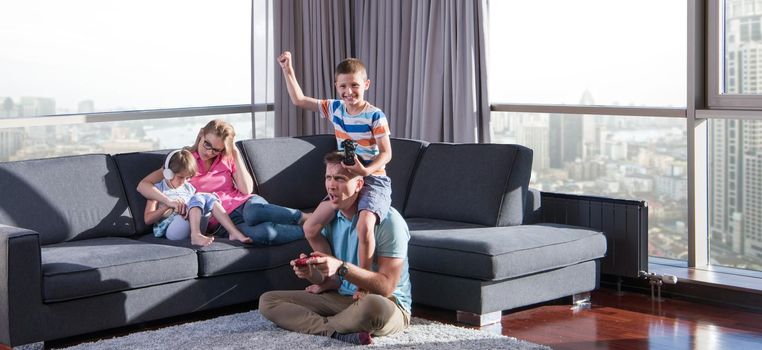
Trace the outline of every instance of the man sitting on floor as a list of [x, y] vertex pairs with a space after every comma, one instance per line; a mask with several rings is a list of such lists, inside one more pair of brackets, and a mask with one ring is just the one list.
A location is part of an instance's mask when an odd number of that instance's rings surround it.
[[[398, 212], [392, 208], [375, 230], [375, 251], [373, 272], [360, 268], [357, 261], [358, 238], [356, 228], [359, 191], [363, 186], [363, 178], [352, 174], [342, 166], [343, 153], [332, 153], [325, 156], [326, 169], [325, 184], [329, 201], [337, 211], [336, 217], [323, 229], [322, 233], [328, 241], [334, 255], [314, 251], [309, 257], [302, 253], [299, 259], [291, 261], [296, 276], [315, 284], [302, 291], [270, 291], [260, 296], [259, 309], [262, 315], [284, 329], [303, 333], [328, 336], [355, 344], [371, 344], [371, 336], [384, 336], [403, 330], [410, 324], [411, 304], [411, 287], [408, 271], [407, 247], [410, 236], [407, 224]], [[353, 295], [358, 288], [369, 292], [354, 299]]]

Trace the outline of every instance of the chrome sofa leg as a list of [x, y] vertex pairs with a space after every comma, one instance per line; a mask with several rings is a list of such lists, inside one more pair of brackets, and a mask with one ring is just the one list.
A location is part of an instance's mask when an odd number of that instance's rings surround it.
[[591, 294], [588, 290], [588, 292], [577, 293], [572, 296], [572, 305], [571, 309], [576, 312], [578, 311], [591, 309]]
[[479, 326], [483, 326], [495, 323], [499, 323], [501, 321], [502, 313], [501, 311], [497, 311], [483, 314], [478, 314], [464, 311], [456, 310], [457, 316], [457, 321], [463, 323], [471, 325]]

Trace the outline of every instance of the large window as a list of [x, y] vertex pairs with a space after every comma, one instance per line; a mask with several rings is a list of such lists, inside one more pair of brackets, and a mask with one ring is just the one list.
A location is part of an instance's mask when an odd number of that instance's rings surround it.
[[716, 108], [739, 108], [762, 109], [762, 0], [709, 0], [710, 21], [709, 52], [708, 88], [709, 106]]
[[3, 19], [0, 23], [0, 147], [0, 161], [17, 160], [96, 152], [113, 153], [182, 147], [191, 143], [196, 131], [211, 118], [224, 118], [235, 126], [238, 139], [273, 136], [273, 113], [266, 111], [273, 100], [272, 15], [270, 0], [236, 0], [217, 2], [195, 0], [135, 1], [120, 3], [83, 0], [60, 1], [46, 0], [11, 0], [3, 3]]
[[9, 0], [3, 2], [0, 31], [0, 116], [25, 116], [188, 107], [251, 104], [251, 1], [243, 0], [214, 2], [199, 0], [139, 0], [124, 2], [81, 0]]
[[708, 104], [711, 110], [701, 113], [708, 119], [706, 128], [707, 162], [706, 170], [707, 186], [707, 197], [709, 264], [762, 271], [762, 200], [756, 195], [762, 191], [762, 115], [758, 110], [762, 108], [762, 0], [709, 0], [708, 5], [709, 23], [707, 75], [710, 81], [707, 87]]
[[592, 195], [647, 201], [649, 209], [649, 255], [684, 260], [687, 255], [687, 175], [688, 171], [686, 125], [683, 119], [559, 114], [492, 112], [492, 141], [500, 143], [515, 143], [524, 145], [534, 150], [533, 165], [530, 187], [544, 191]]
[[687, 3], [678, 0], [616, 1], [597, 0], [581, 1], [490, 1], [489, 67], [490, 101], [493, 108], [490, 129], [493, 142], [522, 144], [535, 150], [531, 186], [544, 191], [606, 196], [647, 201], [649, 208], [649, 255], [682, 260], [688, 260], [688, 175], [688, 130], [685, 117], [687, 101]]
[[758, 270], [762, 270], [762, 120], [724, 119], [710, 119], [708, 129], [708, 138], [709, 230], [710, 262], [718, 265]]

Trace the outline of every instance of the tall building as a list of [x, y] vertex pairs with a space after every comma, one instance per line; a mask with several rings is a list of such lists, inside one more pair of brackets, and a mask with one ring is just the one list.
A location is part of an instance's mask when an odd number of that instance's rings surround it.
[[[581, 115], [568, 115], [550, 114], [549, 119], [549, 164], [551, 168], [563, 169], [565, 163], [573, 162], [594, 157], [600, 153], [598, 135], [593, 117]], [[591, 93], [585, 90], [579, 102], [582, 105], [593, 105], [593, 99]]]
[[0, 161], [6, 161], [11, 160], [13, 155], [22, 147], [24, 140], [24, 132], [22, 128], [7, 128], [3, 129], [0, 129]]
[[563, 169], [565, 163], [574, 161], [583, 157], [583, 126], [582, 122], [583, 116], [575, 115], [568, 115], [550, 114], [549, 119], [549, 164], [551, 168]]
[[525, 115], [521, 117], [521, 123], [522, 127], [516, 130], [516, 140], [518, 144], [524, 145], [533, 150], [533, 169], [538, 171], [547, 169], [550, 165], [549, 158], [549, 129], [547, 119], [534, 116]]
[[51, 98], [39, 97], [21, 97], [19, 105], [20, 105], [20, 116], [35, 116], [52, 115], [56, 114], [56, 104], [55, 99]]
[[[709, 125], [709, 163], [711, 171], [709, 175], [710, 227], [711, 245], [719, 244], [735, 253], [762, 259], [762, 168], [762, 122], [747, 120], [712, 120]], [[736, 94], [762, 94], [762, 3], [754, 1], [726, 0], [725, 47], [726, 52], [724, 79], [725, 93]]]
[[16, 105], [10, 97], [0, 97], [0, 118], [15, 117], [18, 113]]

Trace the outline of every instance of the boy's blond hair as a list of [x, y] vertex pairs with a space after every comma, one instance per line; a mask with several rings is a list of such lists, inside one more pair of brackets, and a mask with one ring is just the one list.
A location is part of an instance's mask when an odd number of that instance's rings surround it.
[[168, 164], [168, 168], [175, 174], [179, 174], [183, 172], [187, 172], [188, 176], [196, 176], [198, 169], [196, 160], [192, 153], [187, 149], [185, 148], [172, 155], [170, 159]]
[[364, 80], [367, 80], [367, 74], [365, 66], [362, 61], [356, 58], [347, 58], [339, 63], [336, 68], [336, 77], [340, 74], [350, 74], [361, 73]]

